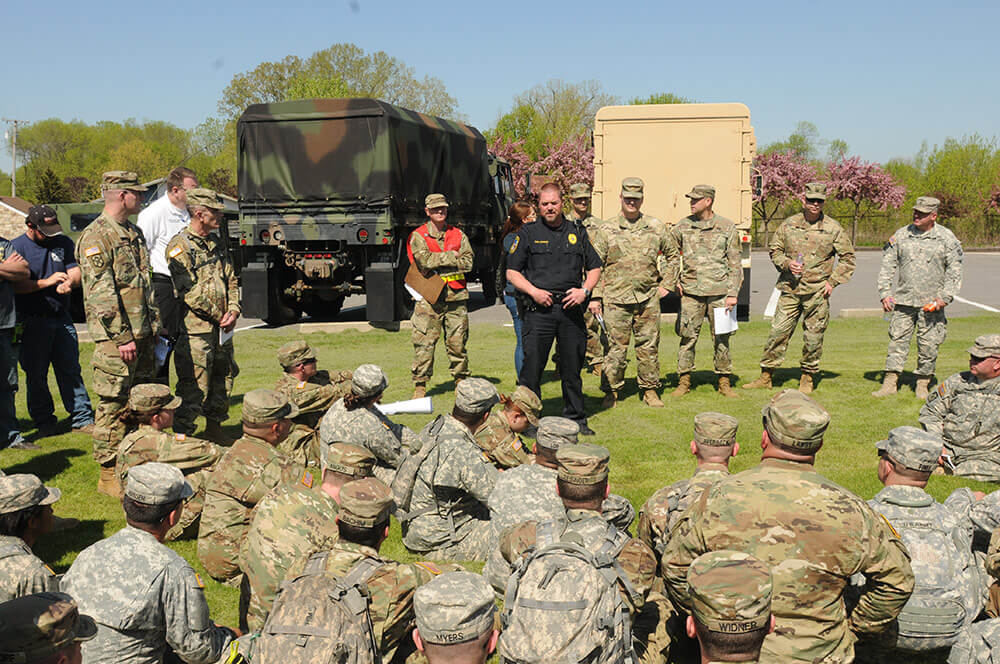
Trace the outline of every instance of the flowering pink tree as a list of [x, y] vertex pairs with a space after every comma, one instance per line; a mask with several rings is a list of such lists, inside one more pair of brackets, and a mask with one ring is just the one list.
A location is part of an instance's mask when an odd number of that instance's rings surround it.
[[852, 229], [852, 242], [855, 241], [857, 228], [859, 220], [873, 209], [885, 210], [889, 208], [899, 208], [903, 203], [907, 189], [879, 164], [863, 161], [858, 157], [851, 157], [828, 164], [828, 176], [833, 197], [838, 200], [847, 200], [853, 202]]
[[762, 180], [760, 190], [755, 192], [753, 197], [755, 214], [764, 224], [764, 245], [768, 245], [769, 239], [768, 227], [771, 221], [785, 203], [801, 195], [806, 183], [816, 179], [816, 173], [813, 166], [792, 151], [762, 154], [757, 156], [754, 162], [754, 171]]
[[989, 194], [984, 201], [984, 206], [987, 212], [1000, 213], [1000, 185], [993, 185]]
[[[512, 167], [515, 189], [519, 198], [531, 193], [537, 194], [538, 187], [545, 182], [556, 182], [565, 192], [572, 183], [583, 182], [592, 185], [594, 152], [587, 135], [569, 139], [558, 145], [549, 144], [544, 148], [542, 158], [533, 161], [523, 149], [524, 141], [518, 140], [507, 143], [498, 134], [489, 144], [490, 150], [510, 163]], [[526, 175], [530, 173], [534, 176], [532, 184], [532, 192], [525, 192]]]
[[488, 149], [511, 165], [515, 191], [519, 198], [525, 196], [525, 187], [526, 175], [532, 172], [532, 161], [523, 148], [525, 140], [517, 140], [507, 143], [502, 136], [498, 134], [489, 142]]

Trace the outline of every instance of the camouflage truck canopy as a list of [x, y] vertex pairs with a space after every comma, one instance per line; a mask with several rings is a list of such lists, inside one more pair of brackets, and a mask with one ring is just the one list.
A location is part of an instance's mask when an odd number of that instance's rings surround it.
[[490, 196], [487, 151], [483, 135], [473, 127], [401, 108], [371, 98], [302, 100], [250, 106], [238, 120], [239, 159], [238, 172], [240, 206], [243, 210], [257, 206], [271, 208], [348, 208], [356, 210], [389, 206], [392, 210], [422, 213], [425, 194], [440, 191], [452, 202], [452, 211], [466, 218], [488, 214]]

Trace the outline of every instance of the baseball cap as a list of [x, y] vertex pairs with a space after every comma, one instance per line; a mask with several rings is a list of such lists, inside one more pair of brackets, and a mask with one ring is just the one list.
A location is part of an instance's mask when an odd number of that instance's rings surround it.
[[968, 353], [973, 356], [978, 358], [995, 357], [1000, 357], [1000, 334], [989, 334], [987, 335], [982, 335], [976, 338], [973, 345], [968, 349]]
[[186, 194], [188, 207], [200, 206], [216, 210], [221, 210], [226, 207], [214, 190], [199, 187], [188, 190]]
[[75, 600], [68, 594], [56, 592], [43, 592], [20, 597], [0, 604], [0, 662], [22, 663], [38, 661], [51, 656], [75, 643], [91, 640], [97, 633], [96, 622], [89, 616], [80, 614]]
[[287, 343], [278, 348], [277, 357], [280, 365], [286, 369], [296, 366], [298, 364], [317, 360], [317, 353], [302, 339], [298, 339]]
[[637, 177], [627, 177], [622, 180], [621, 191], [622, 198], [641, 199], [644, 197], [644, 184], [643, 180]]
[[536, 437], [536, 444], [549, 450], [557, 451], [562, 445], [573, 444], [577, 443], [580, 428], [578, 423], [565, 417], [555, 416], [548, 416], [540, 418]]
[[934, 197], [926, 196], [922, 196], [917, 198], [913, 206], [914, 210], [924, 213], [930, 213], [938, 211], [940, 204], [940, 200]]
[[569, 196], [571, 199], [586, 198], [590, 198], [591, 194], [591, 188], [585, 183], [574, 183], [569, 188]]
[[356, 395], [363, 398], [371, 397], [384, 391], [388, 385], [387, 377], [381, 367], [373, 364], [363, 364], [355, 369], [352, 376], [352, 392]]
[[425, 207], [431, 209], [438, 207], [448, 207], [449, 203], [444, 195], [439, 193], [433, 193], [427, 195], [425, 198]]
[[383, 523], [389, 519], [389, 515], [395, 511], [392, 493], [388, 486], [376, 478], [370, 477], [347, 482], [340, 490], [340, 509], [337, 516], [341, 522], [360, 527], [371, 528]]
[[690, 199], [699, 199], [709, 197], [714, 199], [716, 195], [716, 191], [714, 186], [706, 184], [699, 184], [692, 187], [691, 191], [684, 195]]
[[298, 415], [299, 411], [296, 405], [290, 402], [285, 395], [274, 390], [263, 388], [258, 388], [245, 394], [242, 411], [242, 422], [253, 425], [268, 424], [284, 419], [289, 419]]
[[714, 412], [703, 412], [697, 414], [694, 419], [694, 440], [701, 445], [714, 446], [729, 446], [735, 444], [735, 438], [739, 422], [736, 418], [725, 414]]
[[167, 464], [156, 462], [147, 462], [131, 468], [128, 473], [124, 494], [133, 500], [148, 505], [164, 505], [188, 498], [194, 493], [190, 484], [186, 481], [182, 472], [177, 468]]
[[180, 397], [172, 395], [168, 386], [157, 383], [143, 383], [135, 386], [130, 390], [128, 402], [129, 409], [137, 413], [147, 413], [167, 409], [175, 409], [179, 407], [182, 401]]
[[775, 396], [762, 410], [766, 430], [773, 441], [786, 447], [808, 454], [816, 451], [822, 446], [824, 434], [830, 422], [830, 414], [816, 402], [809, 397], [794, 389], [786, 389]]
[[40, 505], [50, 505], [60, 499], [61, 491], [57, 488], [44, 486], [40, 479], [32, 474], [12, 474], [0, 476], [0, 514], [7, 514]]
[[47, 205], [37, 205], [30, 208], [26, 220], [26, 224], [31, 224], [41, 233], [47, 237], [54, 237], [62, 234], [62, 229], [57, 217], [57, 212], [51, 207]]
[[116, 190], [132, 190], [138, 192], [145, 192], [149, 188], [139, 183], [138, 176], [135, 172], [125, 171], [110, 171], [103, 173], [102, 178], [101, 191]]
[[461, 381], [455, 389], [455, 406], [467, 413], [483, 413], [499, 402], [499, 395], [494, 385], [485, 379], [472, 376]]
[[373, 453], [366, 448], [354, 444], [342, 442], [320, 443], [320, 455], [321, 467], [325, 470], [333, 471], [359, 478], [371, 476], [377, 460]]
[[532, 426], [538, 426], [539, 422], [539, 416], [543, 406], [538, 396], [529, 388], [525, 386], [518, 386], [510, 396], [510, 401], [521, 411]]
[[466, 571], [455, 571], [442, 574], [416, 589], [413, 600], [416, 624], [422, 640], [432, 644], [443, 645], [462, 643], [476, 638], [493, 628], [495, 615], [494, 591], [483, 576]]
[[688, 570], [687, 581], [692, 613], [696, 620], [711, 631], [731, 634], [748, 632], [768, 626], [771, 614], [772, 579], [769, 568], [757, 559], [743, 552], [723, 550], [704, 553], [693, 561]]
[[558, 478], [572, 484], [583, 485], [591, 485], [598, 484], [607, 479], [609, 473], [608, 466], [610, 455], [608, 448], [588, 443], [579, 443], [561, 446], [556, 452], [557, 472]]
[[934, 434], [912, 426], [901, 426], [890, 430], [887, 439], [876, 442], [876, 448], [885, 453], [893, 460], [912, 470], [920, 472], [929, 472], [937, 468], [939, 459], [944, 443], [940, 437]]

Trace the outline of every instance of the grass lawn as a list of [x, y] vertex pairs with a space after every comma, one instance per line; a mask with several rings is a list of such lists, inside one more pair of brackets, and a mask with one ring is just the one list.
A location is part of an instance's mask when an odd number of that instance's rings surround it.
[[[734, 471], [746, 469], [759, 461], [760, 408], [781, 387], [797, 387], [801, 329], [790, 343], [792, 359], [775, 376], [775, 391], [743, 391], [740, 400], [721, 398], [715, 391], [707, 329], [704, 325], [693, 392], [679, 400], [664, 396], [666, 409], [650, 409], [638, 401], [632, 361], [622, 401], [615, 409], [601, 412], [598, 379], [588, 374], [583, 380], [591, 426], [597, 433], [595, 441], [612, 450], [611, 489], [629, 498], [638, 507], [658, 488], [690, 474], [694, 464], [689, 452], [693, 416], [701, 410], [720, 410], [740, 419], [740, 452], [733, 462]], [[902, 392], [878, 401], [869, 395], [879, 384], [887, 344], [886, 322], [878, 318], [833, 320], [827, 334], [822, 373], [814, 396], [834, 417], [817, 463], [821, 473], [868, 499], [882, 487], [875, 476], [876, 455], [873, 444], [895, 426], [916, 424], [920, 404], [913, 395], [913, 375], [904, 375]], [[64, 496], [55, 506], [58, 515], [77, 517], [84, 523], [76, 529], [44, 538], [36, 552], [58, 572], [66, 571], [80, 550], [124, 526], [124, 518], [118, 502], [95, 491], [98, 469], [91, 457], [91, 439], [84, 435], [66, 434], [41, 440], [42, 451], [0, 451], [0, 465], [6, 473], [30, 472], [62, 490]], [[382, 365], [390, 379], [386, 402], [409, 398], [412, 388], [408, 377], [412, 354], [408, 332], [371, 331], [309, 334], [306, 339], [318, 350], [320, 369], [350, 369], [367, 361]], [[242, 395], [250, 389], [273, 386], [280, 370], [275, 357], [277, 348], [297, 335], [283, 330], [248, 330], [236, 337], [237, 358], [241, 369], [231, 401], [228, 431], [238, 435]], [[490, 378], [503, 393], [513, 389], [513, 329], [485, 323], [473, 326], [470, 336], [470, 364], [473, 374]], [[968, 367], [966, 349], [977, 335], [997, 331], [997, 316], [952, 319], [938, 365], [939, 379]], [[738, 384], [758, 376], [757, 363], [770, 323], [759, 320], [744, 324], [731, 340]], [[201, 569], [194, 540], [169, 544], [203, 574], [214, 620], [223, 624], [236, 624], [238, 591], [213, 582]], [[437, 373], [428, 388], [438, 414], [451, 409], [452, 386], [443, 349], [438, 347]], [[676, 384], [675, 364], [677, 341], [671, 326], [664, 326], [661, 344], [665, 393]], [[928, 488], [938, 500], [960, 485], [990, 491], [991, 485], [935, 475]], [[550, 380], [542, 388], [546, 414], [561, 414], [560, 383]], [[401, 560], [414, 560], [402, 546], [397, 523], [382, 553]], [[85, 380], [90, 383], [89, 361], [94, 344], [81, 344]], [[416, 430], [432, 417], [409, 415], [398, 419]], [[22, 389], [17, 400], [19, 415], [27, 413]], [[20, 423], [30, 437], [29, 420]], [[913, 349], [908, 368], [916, 361]]]

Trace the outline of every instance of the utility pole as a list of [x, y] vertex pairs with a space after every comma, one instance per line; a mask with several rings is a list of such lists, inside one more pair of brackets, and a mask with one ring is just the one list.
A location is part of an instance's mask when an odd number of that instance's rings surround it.
[[[22, 121], [15, 119], [2, 118], [2, 121], [10, 123], [13, 125], [12, 141], [12, 172], [11, 176], [12, 190], [12, 197], [16, 197], [16, 153], [17, 133], [18, 125]], [[5, 138], [7, 138], [7, 134], [5, 131]]]

